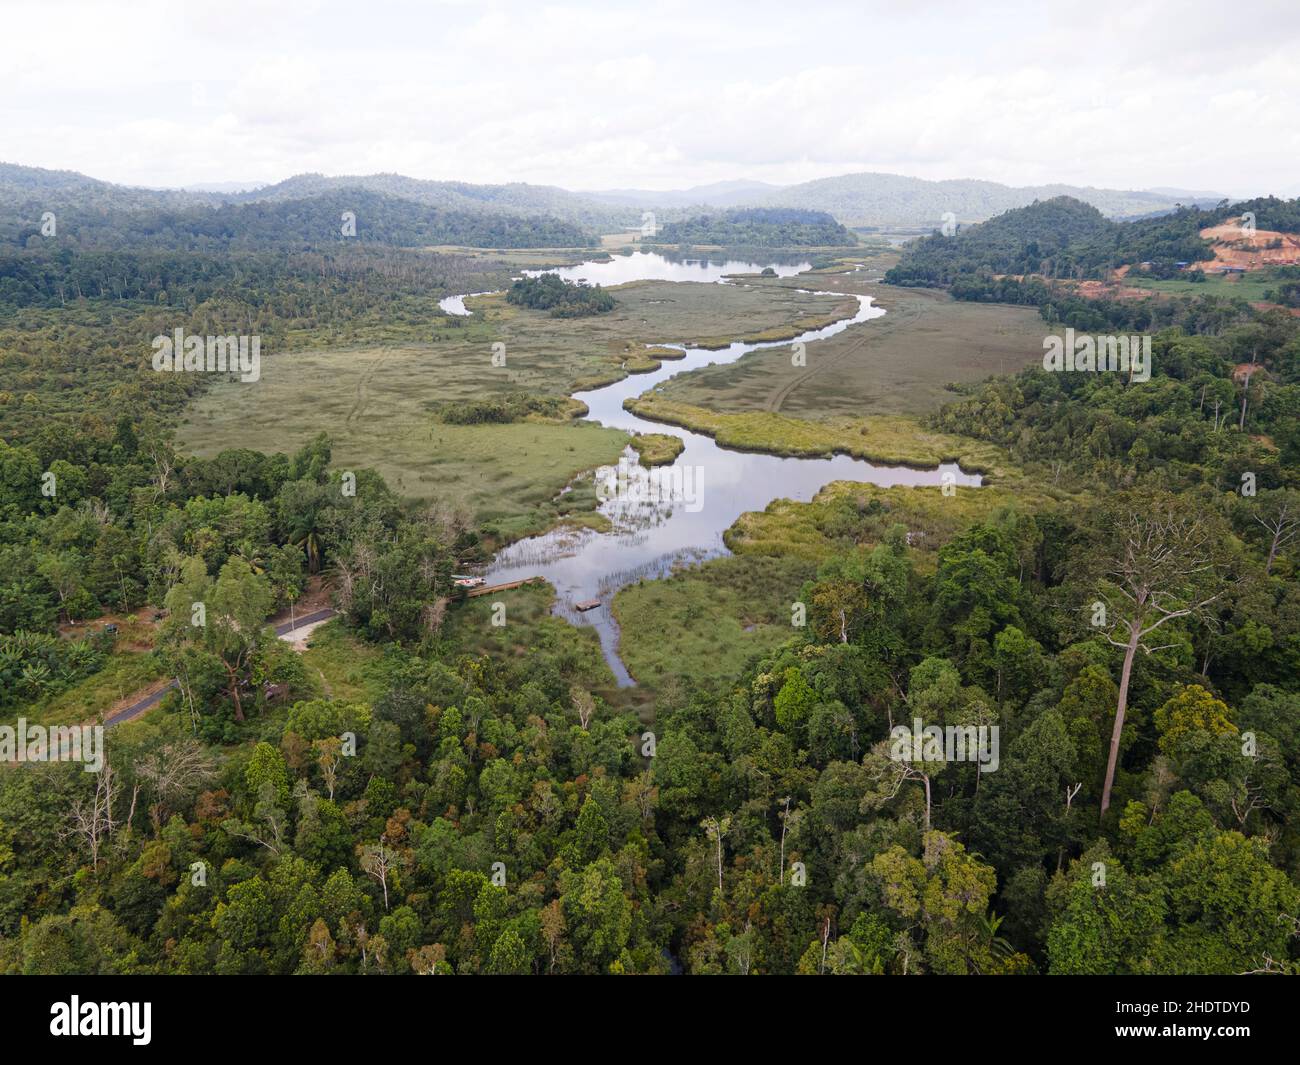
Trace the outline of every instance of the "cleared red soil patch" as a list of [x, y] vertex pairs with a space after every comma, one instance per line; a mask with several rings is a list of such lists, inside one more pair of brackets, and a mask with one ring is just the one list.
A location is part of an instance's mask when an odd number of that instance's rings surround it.
[[[1154, 290], [1117, 284], [1128, 272], [1129, 266], [1124, 266], [1111, 272], [1111, 281], [1056, 279], [1050, 283], [1089, 299], [1151, 299], [1161, 294]], [[1042, 275], [1008, 275], [994, 274], [995, 279], [1010, 278], [1021, 282], [1027, 277], [1033, 277], [1045, 281], [1050, 281]]]
[[1258, 230], [1252, 235], [1245, 234], [1238, 222], [1231, 222], [1200, 230], [1200, 237], [1214, 242], [1214, 258], [1194, 264], [1195, 268], [1211, 273], [1229, 266], [1251, 271], [1284, 265], [1300, 265], [1300, 236], [1276, 231]]
[[1281, 310], [1295, 317], [1300, 317], [1300, 308], [1293, 308], [1266, 301], [1252, 301], [1250, 305], [1255, 309], [1261, 311]]
[[[1142, 300], [1153, 298], [1157, 293], [1153, 290], [1117, 284], [1113, 281], [1082, 280], [1063, 282], [1081, 296], [1088, 299]], [[1124, 276], [1115, 271], [1116, 278]]]

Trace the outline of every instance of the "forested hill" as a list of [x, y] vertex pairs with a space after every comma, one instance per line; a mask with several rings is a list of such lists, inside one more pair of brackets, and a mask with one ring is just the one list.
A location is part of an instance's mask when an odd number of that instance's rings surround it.
[[1039, 274], [1049, 278], [1103, 278], [1116, 266], [1146, 262], [1171, 267], [1176, 263], [1201, 261], [1211, 255], [1211, 244], [1199, 236], [1200, 230], [1252, 213], [1258, 228], [1300, 232], [1300, 200], [1287, 201], [1270, 197], [1230, 204], [1224, 202], [1212, 209], [1184, 208], [1162, 216], [1127, 222], [1111, 222], [1094, 207], [1069, 197], [1059, 197], [1009, 211], [989, 221], [946, 235], [937, 231], [908, 245], [899, 264], [886, 274], [889, 283], [907, 285], [949, 285], [963, 276], [982, 274]]
[[140, 248], [177, 251], [252, 249], [268, 247], [317, 248], [351, 240], [397, 246], [457, 245], [494, 248], [591, 246], [596, 240], [588, 230], [553, 217], [440, 208], [352, 187], [311, 197], [271, 202], [104, 209], [78, 203], [54, 210], [56, 228], [53, 237], [42, 236], [40, 206], [0, 201], [0, 246], [43, 249], [69, 247], [85, 250]]
[[5, 215], [18, 208], [35, 211], [38, 219], [42, 211], [73, 207], [103, 210], [127, 210], [177, 208], [222, 202], [221, 195], [180, 190], [160, 190], [119, 185], [89, 177], [76, 172], [32, 167], [0, 162], [0, 207]]
[[523, 215], [546, 215], [580, 226], [610, 231], [639, 225], [639, 213], [625, 206], [608, 204], [556, 187], [522, 183], [494, 184], [424, 180], [393, 173], [335, 177], [311, 173], [295, 176], [273, 185], [230, 195], [230, 202], [294, 200], [352, 189], [360, 189], [433, 207], [467, 211], [484, 211]]
[[787, 208], [738, 208], [714, 215], [704, 215], [663, 225], [655, 238], [664, 243], [708, 244], [739, 247], [818, 246], [849, 246], [857, 243], [853, 235], [826, 212]]

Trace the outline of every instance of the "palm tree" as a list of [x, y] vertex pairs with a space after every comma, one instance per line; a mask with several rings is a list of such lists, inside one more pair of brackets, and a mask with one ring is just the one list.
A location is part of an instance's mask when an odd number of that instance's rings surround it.
[[309, 573], [316, 574], [320, 570], [323, 553], [321, 534], [322, 519], [326, 505], [323, 487], [307, 482], [299, 482], [286, 486], [277, 501], [281, 527], [285, 530], [287, 543], [302, 549], [307, 557]]
[[[314, 574], [319, 573], [321, 562], [321, 547], [319, 533], [315, 527], [314, 521], [304, 521], [293, 528], [290, 533], [290, 545], [302, 548], [307, 557], [309, 573]], [[313, 519], [317, 516], [313, 514], [309, 517]]]
[[256, 546], [246, 539], [238, 545], [236, 556], [244, 561], [254, 573], [260, 575], [264, 573], [266, 565], [261, 546]]

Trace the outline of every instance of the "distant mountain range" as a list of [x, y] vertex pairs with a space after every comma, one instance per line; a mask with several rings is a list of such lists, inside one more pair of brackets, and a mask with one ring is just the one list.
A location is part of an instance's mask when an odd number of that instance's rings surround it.
[[743, 206], [786, 207], [828, 212], [841, 224], [860, 227], [939, 226], [946, 212], [952, 212], [959, 223], [983, 221], [1010, 209], [1061, 196], [1069, 196], [1092, 205], [1108, 217], [1121, 218], [1164, 213], [1179, 204], [1213, 205], [1226, 198], [1223, 193], [1166, 188], [1124, 191], [1059, 184], [1015, 187], [989, 181], [961, 180], [934, 181], [884, 173], [862, 172], [786, 186], [750, 181], [729, 181], [678, 190], [617, 189], [582, 193], [590, 199], [642, 208], [721, 209]]
[[259, 189], [229, 193], [139, 188], [116, 185], [69, 172], [0, 164], [0, 243], [42, 246], [41, 223], [47, 211], [56, 217], [58, 238], [82, 249], [150, 248], [160, 250], [208, 251], [265, 247], [320, 248], [354, 237], [357, 242], [403, 247], [454, 245], [489, 248], [590, 246], [597, 242], [597, 233], [622, 227], [613, 207], [585, 204], [569, 192], [532, 186], [484, 186], [419, 181], [395, 175], [331, 178], [303, 175]]
[[773, 205], [823, 210], [848, 226], [939, 225], [947, 211], [952, 213], [958, 223], [978, 222], [1037, 201], [1068, 196], [1093, 206], [1110, 218], [1119, 218], [1150, 214], [1193, 202], [1213, 204], [1226, 197], [1216, 193], [1189, 193], [1176, 190], [1121, 191], [1059, 184], [1015, 187], [988, 181], [962, 179], [934, 181], [882, 173], [861, 173], [817, 180], [783, 188], [770, 199]]
[[418, 179], [396, 174], [341, 176], [304, 174], [253, 189], [238, 181], [208, 183], [186, 189], [153, 189], [118, 185], [75, 173], [0, 163], [0, 229], [18, 232], [38, 221], [43, 210], [73, 209], [100, 212], [169, 212], [259, 204], [273, 205], [328, 197], [332, 206], [354, 190], [381, 198], [367, 202], [405, 213], [402, 222], [389, 227], [394, 236], [409, 232], [446, 232], [446, 226], [432, 216], [414, 220], [400, 203], [457, 214], [457, 232], [474, 213], [509, 217], [518, 233], [541, 228], [542, 219], [554, 219], [593, 234], [625, 231], [641, 226], [643, 210], [655, 210], [660, 224], [740, 207], [784, 207], [826, 212], [843, 225], [863, 228], [939, 226], [949, 211], [959, 224], [981, 221], [1040, 200], [1069, 196], [1092, 205], [1109, 218], [1131, 218], [1166, 213], [1178, 203], [1212, 205], [1225, 198], [1221, 193], [1167, 188], [1126, 191], [1059, 185], [1015, 187], [975, 179], [935, 181], [883, 173], [856, 173], [785, 186], [745, 180], [727, 181], [676, 190], [617, 189], [576, 192], [557, 187], [517, 183], [488, 185]]

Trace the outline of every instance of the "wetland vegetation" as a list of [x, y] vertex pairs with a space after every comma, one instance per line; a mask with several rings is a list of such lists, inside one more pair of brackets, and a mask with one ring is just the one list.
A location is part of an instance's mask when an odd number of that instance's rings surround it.
[[[1121, 225], [1060, 202], [892, 253], [876, 244], [811, 255], [783, 230], [787, 255], [582, 253], [587, 215], [552, 216], [565, 249], [332, 246], [293, 191], [332, 214], [338, 189], [322, 179], [281, 191], [280, 206], [214, 213], [259, 224], [210, 248], [206, 208], [123, 197], [112, 210], [141, 213], [50, 250], [17, 239], [0, 254], [0, 661], [6, 722], [112, 723], [106, 775], [58, 762], [0, 769], [0, 971], [31, 973], [1217, 973], [1296, 966], [1288, 916], [1299, 912], [1300, 585], [1300, 324], [1285, 308], [1167, 287], [1144, 299], [1079, 287], [1090, 269], [1188, 240], [1189, 218]], [[1150, 381], [1042, 370], [1043, 334], [1061, 325], [1150, 329], [1155, 357]], [[261, 335], [259, 380], [151, 372], [148, 338], [174, 330]], [[999, 764], [893, 757], [891, 726], [918, 717], [942, 726], [1000, 729]], [[725, 225], [822, 226], [798, 214], [731, 213]], [[1168, 623], [1139, 606], [1154, 586]], [[470, 596], [472, 577], [513, 585]], [[1160, 621], [1162, 647], [1139, 639]], [[1113, 889], [1091, 886], [1100, 861]]]

